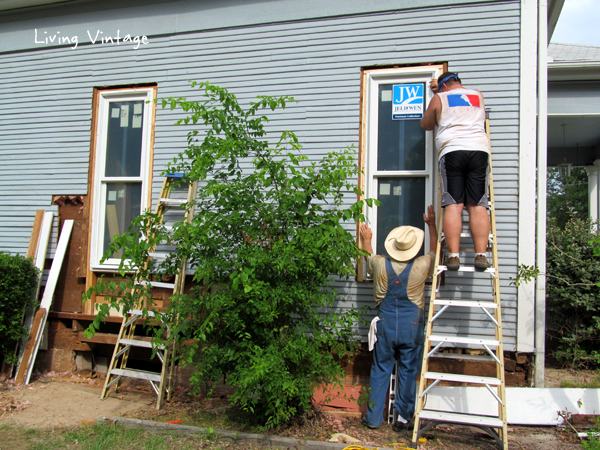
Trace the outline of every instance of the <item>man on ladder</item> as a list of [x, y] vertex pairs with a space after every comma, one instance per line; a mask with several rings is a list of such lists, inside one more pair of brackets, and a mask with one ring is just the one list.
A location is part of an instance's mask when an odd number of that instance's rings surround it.
[[[390, 258], [374, 255], [371, 243], [372, 231], [368, 225], [362, 223], [360, 231], [362, 238], [362, 248], [370, 254], [368, 261], [368, 271], [372, 274], [374, 282], [374, 293], [379, 315], [372, 321], [369, 347], [372, 351], [371, 341], [375, 340], [370, 380], [370, 391], [367, 414], [362, 421], [368, 428], [375, 429], [380, 427], [383, 420], [384, 405], [391, 374], [395, 364], [398, 360], [397, 386], [394, 408], [397, 413], [397, 419], [394, 424], [394, 431], [407, 430], [413, 426], [416, 381], [421, 368], [424, 333], [424, 290], [425, 282], [431, 275], [435, 266], [434, 261], [435, 251], [415, 259], [423, 244], [424, 233], [421, 229], [409, 226], [403, 226], [393, 229], [386, 238], [385, 247]], [[435, 249], [437, 244], [437, 231], [433, 206], [429, 206], [427, 214], [423, 215], [429, 229], [430, 247]]]
[[485, 116], [484, 99], [480, 91], [463, 88], [458, 73], [447, 72], [431, 82], [431, 89], [438, 94], [432, 98], [421, 120], [421, 127], [430, 132], [437, 125], [436, 141], [439, 157], [439, 170], [442, 186], [442, 205], [445, 209], [443, 220], [443, 230], [448, 250], [448, 257], [443, 263], [450, 270], [457, 271], [460, 266], [459, 252], [462, 227], [462, 213], [465, 203], [469, 214], [471, 232], [475, 249], [475, 269], [484, 270], [490, 267], [486, 254], [490, 225], [490, 221], [487, 211], [488, 199], [489, 147], [485, 126]]

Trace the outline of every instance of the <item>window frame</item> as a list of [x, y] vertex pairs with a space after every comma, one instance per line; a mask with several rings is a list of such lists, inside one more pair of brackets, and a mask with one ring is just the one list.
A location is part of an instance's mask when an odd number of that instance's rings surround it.
[[[114, 183], [127, 182], [141, 183], [140, 214], [151, 205], [152, 172], [154, 135], [156, 86], [121, 88], [96, 90], [95, 111], [94, 143], [93, 154], [93, 169], [89, 172], [93, 174], [91, 207], [90, 254], [89, 262], [91, 271], [107, 271], [112, 272], [118, 270], [120, 258], [109, 258], [105, 263], [100, 263], [103, 253], [106, 213], [107, 183]], [[143, 101], [144, 113], [142, 123], [142, 146], [140, 158], [140, 175], [136, 177], [105, 177], [107, 151], [108, 125], [108, 117], [111, 102], [139, 101]]]
[[[387, 178], [412, 177], [425, 178], [425, 203], [422, 208], [424, 213], [429, 204], [436, 205], [435, 198], [437, 179], [437, 172], [435, 168], [436, 156], [433, 131], [425, 131], [425, 166], [423, 170], [389, 170], [383, 171], [377, 169], [379, 86], [383, 84], [425, 83], [425, 109], [434, 95], [429, 86], [429, 81], [443, 73], [444, 65], [429, 65], [382, 69], [363, 70], [363, 87], [362, 98], [364, 99], [362, 124], [364, 124], [364, 130], [361, 142], [361, 168], [364, 174], [361, 186], [365, 198], [379, 198], [377, 189], [379, 180]], [[378, 206], [374, 206], [365, 210], [365, 216], [373, 231], [372, 245], [375, 253], [377, 253], [377, 224]], [[426, 252], [429, 251], [429, 235], [426, 231], [424, 244]]]

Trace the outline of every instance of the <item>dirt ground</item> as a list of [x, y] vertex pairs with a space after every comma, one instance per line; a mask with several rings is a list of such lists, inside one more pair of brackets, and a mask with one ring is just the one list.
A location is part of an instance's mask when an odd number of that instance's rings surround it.
[[[103, 379], [86, 376], [91, 374], [49, 373], [38, 377], [28, 386], [15, 386], [10, 382], [0, 382], [0, 425], [7, 424], [29, 428], [50, 428], [79, 426], [100, 417], [123, 416], [163, 422], [182, 419], [184, 424], [190, 424], [189, 420], [197, 420], [199, 411], [217, 416], [228, 414], [231, 410], [225, 398], [202, 399], [192, 397], [180, 388], [172, 401], [159, 411], [155, 409], [156, 397], [149, 386], [123, 384], [123, 389], [116, 395], [112, 390], [107, 400], [99, 400]], [[378, 430], [370, 430], [362, 426], [358, 418], [341, 417], [318, 413], [314, 413], [289, 427], [270, 431], [274, 435], [322, 441], [328, 441], [334, 433], [341, 433], [359, 440], [358, 444], [369, 447], [391, 447], [392, 443], [409, 444], [410, 437], [393, 432], [390, 425], [385, 424]], [[580, 449], [580, 444], [571, 432], [551, 427], [509, 427], [509, 448], [514, 449], [549, 450]], [[497, 448], [494, 441], [484, 433], [474, 428], [458, 428], [445, 426], [432, 429], [425, 433], [426, 443], [418, 446], [422, 450], [434, 449], [489, 450]], [[549, 384], [564, 379], [565, 374], [549, 372]]]

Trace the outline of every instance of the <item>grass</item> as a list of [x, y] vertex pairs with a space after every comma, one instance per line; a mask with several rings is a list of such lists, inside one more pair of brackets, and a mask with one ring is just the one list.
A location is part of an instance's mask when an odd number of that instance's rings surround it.
[[[0, 425], [0, 450], [14, 450], [18, 449], [31, 450], [70, 450], [74, 449], [83, 450], [186, 450], [197, 449], [218, 450], [238, 448], [229, 444], [217, 442], [218, 436], [209, 433], [205, 436], [184, 436], [173, 434], [155, 434], [144, 430], [104, 424], [96, 424], [91, 426], [72, 428], [59, 428], [50, 430], [34, 429], [26, 429], [14, 426]], [[257, 450], [262, 450], [264, 447], [250, 446], [249, 448]]]
[[579, 382], [561, 381], [561, 388], [591, 388], [596, 389], [600, 388], [600, 371], [599, 369], [594, 377], [590, 382], [584, 378], [584, 380]]

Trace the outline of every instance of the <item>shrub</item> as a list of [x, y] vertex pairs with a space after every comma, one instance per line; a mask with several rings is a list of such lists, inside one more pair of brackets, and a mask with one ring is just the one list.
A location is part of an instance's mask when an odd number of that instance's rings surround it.
[[600, 338], [600, 258], [594, 254], [594, 240], [598, 238], [598, 232], [593, 230], [591, 221], [573, 218], [560, 228], [552, 218], [548, 223], [547, 246], [547, 334], [559, 344], [555, 356], [558, 360], [572, 367], [593, 367], [600, 365], [600, 354], [597, 350]]
[[[178, 122], [195, 126], [188, 134], [188, 147], [167, 168], [167, 172], [184, 172], [189, 181], [198, 180], [200, 187], [191, 224], [179, 223], [170, 234], [158, 225], [156, 215], [147, 213], [136, 220], [130, 231], [112, 242], [109, 254], [123, 247], [122, 269], [136, 269], [137, 277], [146, 279], [154, 272], [177, 273], [177, 259], [186, 258], [194, 268], [194, 280], [198, 285], [191, 293], [174, 297], [165, 318], [177, 323], [178, 340], [196, 343], [183, 347], [182, 360], [195, 366], [192, 382], [197, 389], [207, 382], [218, 382], [225, 373], [227, 383], [235, 388], [232, 401], [254, 414], [260, 424], [270, 427], [283, 423], [310, 407], [315, 386], [334, 382], [341, 386], [345, 373], [338, 360], [352, 354], [355, 347], [354, 325], [363, 313], [354, 307], [336, 308], [340, 298], [333, 286], [334, 279], [353, 277], [355, 259], [365, 253], [357, 248], [355, 238], [343, 226], [344, 222], [354, 222], [362, 217], [363, 202], [356, 202], [357, 156], [354, 148], [328, 153], [318, 162], [308, 162], [294, 133], [285, 130], [274, 146], [270, 146], [264, 126], [268, 120], [260, 111], [284, 108], [293, 98], [261, 96], [245, 110], [228, 90], [200, 82], [205, 100], [192, 102], [183, 98], [163, 100], [163, 107], [181, 108], [190, 115]], [[154, 243], [167, 241], [176, 245], [176, 256], [158, 267], [146, 258]], [[112, 300], [112, 306], [132, 307], [146, 292], [142, 286], [132, 292]], [[94, 327], [107, 312], [110, 305], [103, 304]]]
[[38, 271], [33, 265], [31, 260], [19, 255], [12, 255], [6, 252], [0, 252], [0, 353], [7, 363], [14, 363], [16, 357], [14, 350], [16, 342], [27, 333], [27, 329], [23, 326], [23, 316], [27, 308], [36, 306], [37, 302], [34, 296], [38, 281]]

